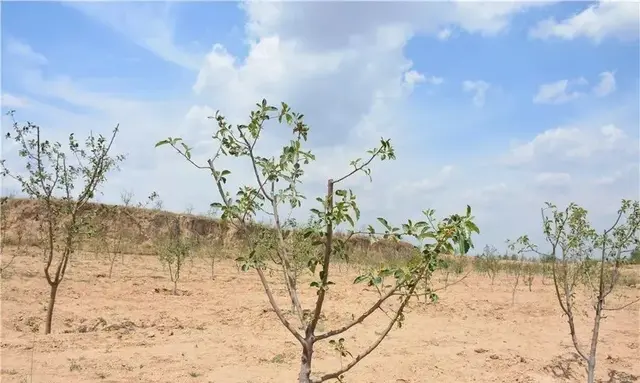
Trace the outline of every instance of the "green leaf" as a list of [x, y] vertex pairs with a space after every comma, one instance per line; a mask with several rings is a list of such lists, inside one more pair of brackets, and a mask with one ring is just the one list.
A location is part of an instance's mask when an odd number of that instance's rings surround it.
[[345, 219], [349, 222], [352, 227], [356, 226], [355, 225], [354, 221], [349, 215], [345, 215]]
[[168, 140], [160, 140], [162, 141], [158, 141], [155, 145], [155, 147], [158, 147], [164, 145], [169, 144], [170, 141]]
[[388, 229], [390, 229], [390, 225], [389, 225], [387, 220], [383, 218], [379, 217], [378, 216], [377, 220]]
[[378, 274], [381, 277], [385, 277], [389, 276], [393, 274], [393, 271], [389, 269], [382, 269], [384, 270], [380, 270]]
[[361, 275], [357, 277], [356, 277], [353, 283], [354, 284], [362, 283], [363, 282], [369, 279], [369, 276], [367, 275]]
[[465, 227], [470, 231], [477, 232], [479, 235], [480, 231], [476, 224], [470, 221], [466, 221], [465, 223]]

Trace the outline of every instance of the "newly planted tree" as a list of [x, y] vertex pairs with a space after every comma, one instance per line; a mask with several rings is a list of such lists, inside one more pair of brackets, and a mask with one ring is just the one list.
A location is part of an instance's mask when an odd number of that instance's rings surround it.
[[161, 238], [156, 241], [156, 253], [163, 266], [167, 267], [170, 276], [170, 280], [173, 282], [173, 294], [178, 295], [178, 282], [185, 263], [192, 256], [193, 244], [192, 240], [184, 236], [180, 227], [179, 221], [176, 218], [170, 228], [169, 233], [166, 237]]
[[543, 272], [540, 264], [531, 260], [524, 262], [523, 269], [523, 279], [528, 288], [531, 293], [532, 289], [533, 282], [536, 276], [537, 275]]
[[[298, 189], [305, 166], [315, 159], [314, 155], [303, 149], [309, 130], [301, 114], [295, 113], [284, 103], [279, 108], [269, 105], [264, 99], [251, 114], [249, 124], [230, 126], [222, 115], [216, 113], [218, 128], [213, 138], [219, 145], [213, 157], [202, 163], [196, 162], [190, 148], [179, 138], [171, 138], [158, 142], [156, 146], [169, 144], [192, 165], [211, 174], [222, 202], [214, 205], [222, 211], [222, 218], [232, 223], [241, 234], [247, 232], [251, 222], [260, 211], [269, 214], [274, 221], [276, 241], [269, 258], [255, 251], [256, 246], [247, 235], [249, 253], [238, 259], [244, 270], [254, 269], [279, 320], [301, 345], [301, 365], [297, 380], [301, 383], [320, 382], [341, 378], [379, 345], [394, 326], [403, 322], [405, 308], [414, 295], [418, 284], [433, 273], [439, 263], [440, 254], [453, 252], [454, 246], [460, 247], [461, 253], [466, 253], [472, 245], [468, 235], [478, 231], [468, 206], [465, 215], [453, 215], [438, 222], [432, 209], [425, 212], [426, 220], [418, 222], [409, 221], [401, 227], [393, 227], [386, 219], [378, 218], [384, 229], [380, 234], [372, 226], [368, 227], [367, 234], [375, 237], [394, 238], [412, 237], [423, 243], [420, 249], [420, 256], [407, 266], [383, 268], [374, 275], [363, 275], [353, 281], [379, 285], [384, 277], [391, 277], [395, 282], [371, 307], [345, 326], [317, 334], [318, 326], [330, 286], [334, 284], [330, 279], [330, 266], [336, 254], [356, 232], [351, 230], [346, 237], [333, 236], [337, 228], [341, 224], [355, 230], [360, 213], [352, 190], [339, 188], [343, 181], [359, 173], [370, 175], [369, 165], [377, 158], [381, 160], [395, 159], [395, 154], [389, 140], [382, 139], [379, 146], [369, 151], [366, 159], [358, 159], [351, 162], [352, 170], [341, 176], [327, 180], [326, 195], [316, 198], [319, 206], [310, 210], [320, 225], [308, 228], [305, 233], [322, 250], [311, 254], [306, 266], [315, 278], [310, 286], [317, 291], [315, 303], [309, 310], [304, 310], [296, 283], [295, 260], [286, 241], [281, 212], [286, 203], [293, 209], [301, 207], [303, 197]], [[376, 340], [357, 355], [346, 352], [345, 340], [330, 343], [345, 357], [350, 356], [350, 360], [334, 372], [312, 376], [312, 362], [315, 349], [319, 342], [339, 336], [363, 321], [380, 308], [391, 296], [400, 299], [389, 315], [390, 319]], [[259, 154], [257, 146], [269, 120], [276, 120], [289, 126], [293, 137], [278, 157], [264, 157]], [[255, 179], [254, 186], [241, 186], [234, 199], [225, 187], [232, 172], [221, 167], [219, 159], [223, 156], [248, 158], [249, 168]], [[275, 259], [295, 314], [295, 319], [303, 330], [291, 323], [276, 301], [264, 271], [272, 257]]]
[[109, 152], [118, 131], [118, 126], [114, 129], [110, 138], [90, 134], [83, 146], [77, 141], [73, 133], [69, 135], [68, 146], [65, 151], [59, 142], [51, 142], [42, 138], [40, 127], [29, 122], [21, 126], [14, 121], [14, 134], [7, 133], [6, 138], [15, 140], [19, 146], [19, 156], [25, 160], [26, 174], [9, 170], [2, 161], [2, 175], [11, 177], [21, 185], [22, 191], [38, 202], [39, 213], [44, 241], [42, 245], [45, 262], [44, 273], [50, 288], [50, 293], [45, 324], [45, 334], [51, 333], [52, 319], [57, 291], [65, 275], [69, 262], [77, 247], [79, 239], [84, 235], [91, 221], [89, 209], [85, 209], [86, 205], [94, 196], [99, 185], [105, 181], [108, 172], [116, 167], [125, 157], [121, 155], [110, 157]]
[[512, 305], [515, 305], [515, 297], [519, 282], [524, 273], [525, 265], [524, 252], [533, 251], [528, 238], [526, 235], [520, 237], [515, 241], [507, 240], [507, 247], [513, 261], [509, 264], [508, 269], [511, 273], [513, 277], [512, 298]]
[[[553, 257], [552, 272], [557, 300], [563, 312], [567, 317], [572, 342], [577, 352], [586, 363], [587, 383], [595, 382], [596, 356], [601, 322], [606, 311], [622, 309], [638, 302], [638, 300], [612, 308], [607, 301], [620, 279], [620, 268], [627, 256], [639, 242], [640, 218], [640, 203], [636, 201], [623, 200], [614, 223], [600, 234], [589, 223], [585, 209], [573, 203], [563, 210], [548, 202], [542, 212], [543, 230], [550, 247], [549, 255]], [[584, 348], [578, 338], [575, 322], [576, 304], [576, 288], [579, 283], [586, 283], [591, 293], [594, 313], [589, 348]]]
[[[0, 197], [0, 277], [5, 277], [19, 253], [23, 253], [25, 228], [24, 227], [24, 222], [20, 221], [17, 222], [13, 225], [10, 224], [10, 199], [16, 197], [12, 194]], [[5, 251], [5, 247], [9, 242], [16, 247], [17, 247], [17, 252], [14, 248], [10, 255]], [[7, 235], [10, 229], [15, 235], [10, 241], [8, 241]]]
[[216, 260], [222, 258], [225, 251], [223, 240], [224, 239], [222, 235], [214, 236], [216, 235], [202, 236], [198, 235], [196, 238], [198, 250], [203, 258], [208, 261], [210, 268], [210, 277], [212, 280], [215, 279], [215, 270]]
[[[451, 255], [442, 260], [441, 267], [444, 281], [444, 285], [443, 289], [446, 290], [449, 286], [454, 285], [460, 282], [466, 278], [471, 272], [470, 269], [465, 275], [464, 273], [466, 269], [469, 262], [469, 258], [464, 255]], [[450, 279], [453, 274], [457, 279], [451, 283]]]
[[499, 272], [501, 267], [500, 262], [500, 258], [497, 250], [494, 246], [490, 245], [486, 245], [483, 250], [483, 252], [476, 260], [475, 264], [476, 268], [479, 272], [484, 273], [490, 278], [491, 282], [491, 286], [493, 287], [495, 279]]
[[124, 263], [124, 255], [130, 247], [135, 241], [131, 227], [133, 223], [129, 215], [126, 214], [126, 210], [118, 206], [101, 206], [104, 216], [108, 216], [112, 219], [99, 219], [93, 224], [99, 249], [107, 258], [109, 263], [108, 278], [112, 277], [114, 267], [117, 259], [120, 258], [122, 263]]

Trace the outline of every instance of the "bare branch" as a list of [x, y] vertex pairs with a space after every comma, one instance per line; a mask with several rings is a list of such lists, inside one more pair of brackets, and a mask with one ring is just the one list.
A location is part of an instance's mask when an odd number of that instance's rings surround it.
[[638, 298], [622, 306], [614, 308], [602, 308], [603, 311], [617, 311], [622, 310], [639, 302], [640, 302], [640, 298]]
[[397, 284], [368, 309], [352, 322], [340, 328], [326, 332], [326, 333], [315, 336], [315, 341], [326, 339], [345, 332], [357, 324], [361, 323], [381, 306], [389, 297], [393, 296], [398, 289], [404, 285], [400, 284]]
[[392, 319], [375, 342], [364, 351], [355, 357], [354, 360], [336, 372], [324, 375], [319, 379], [313, 382], [318, 383], [337, 378], [338, 377], [351, 369], [361, 361], [365, 357], [375, 350], [388, 334], [403, 313], [404, 308], [408, 303], [418, 283], [414, 283], [411, 287], [406, 298], [402, 302]]
[[267, 295], [269, 301], [277, 316], [282, 323], [294, 336], [303, 346], [307, 343], [299, 332], [294, 329], [293, 327], [286, 319], [282, 313], [274, 298], [268, 282], [261, 269], [257, 266], [256, 270]]

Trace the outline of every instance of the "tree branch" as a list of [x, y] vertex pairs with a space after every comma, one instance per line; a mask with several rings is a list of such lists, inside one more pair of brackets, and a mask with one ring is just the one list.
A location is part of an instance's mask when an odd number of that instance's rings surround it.
[[256, 270], [269, 300], [269, 301], [277, 316], [282, 323], [294, 336], [301, 344], [301, 345], [305, 346], [306, 342], [300, 333], [297, 332], [290, 323], [286, 320], [274, 298], [271, 290], [265, 276], [260, 267], [256, 267]]
[[605, 308], [603, 307], [602, 311], [617, 311], [622, 310], [636, 303], [640, 302], [640, 298], [638, 298], [622, 306], [614, 308]]
[[350, 370], [364, 358], [377, 348], [380, 343], [381, 343], [391, 330], [402, 314], [405, 307], [408, 303], [417, 285], [416, 281], [411, 287], [406, 298], [402, 302], [395, 315], [375, 342], [367, 349], [355, 357], [353, 361], [336, 372], [324, 375], [319, 379], [314, 381], [314, 383], [320, 383], [328, 380], [337, 378], [344, 373]]
[[332, 330], [325, 333], [317, 335], [315, 338], [316, 341], [326, 339], [345, 332], [354, 326], [362, 322], [374, 312], [390, 297], [401, 287], [404, 285], [402, 284], [397, 284], [383, 296], [379, 298], [377, 302], [367, 310], [356, 319], [350, 323], [338, 329]]
[[382, 149], [381, 147], [376, 149], [369, 159], [363, 164], [359, 166], [356, 166], [355, 169], [350, 172], [342, 177], [339, 178], [332, 183], [336, 184], [348, 178], [357, 172], [361, 170], [370, 164], [373, 160], [380, 152]]

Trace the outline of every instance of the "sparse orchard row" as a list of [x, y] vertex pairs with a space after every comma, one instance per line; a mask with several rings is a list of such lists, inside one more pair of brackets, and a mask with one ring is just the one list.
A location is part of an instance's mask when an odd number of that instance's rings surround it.
[[[403, 326], [411, 299], [434, 305], [449, 286], [463, 282], [473, 272], [483, 276], [491, 287], [509, 281], [512, 307], [517, 304], [518, 290], [534, 294], [534, 280], [554, 287], [559, 306], [567, 318], [572, 343], [587, 367], [587, 383], [594, 383], [599, 330], [604, 312], [628, 307], [638, 302], [607, 302], [616, 286], [638, 284], [635, 276], [625, 274], [624, 265], [631, 262], [640, 263], [638, 240], [640, 209], [638, 202], [623, 200], [617, 219], [610, 229], [599, 234], [590, 226], [585, 209], [571, 203], [564, 211], [549, 203], [543, 210], [543, 233], [549, 244], [533, 244], [527, 235], [508, 241], [504, 255], [488, 244], [476, 258], [467, 255], [474, 247], [471, 236], [480, 232], [467, 205], [461, 213], [439, 219], [433, 209], [423, 210], [423, 220], [396, 225], [379, 216], [376, 226], [361, 226], [356, 194], [340, 186], [347, 179], [364, 175], [370, 179], [374, 162], [396, 159], [390, 140], [381, 139], [378, 146], [350, 163], [352, 170], [327, 180], [325, 194], [315, 197], [308, 220], [302, 224], [287, 217], [307, 199], [298, 191], [306, 168], [316, 157], [305, 147], [310, 130], [300, 113], [293, 112], [285, 102], [275, 107], [262, 100], [251, 113], [246, 125], [231, 126], [220, 113], [215, 113], [214, 156], [201, 163], [196, 160], [191, 148], [179, 138], [166, 138], [155, 146], [169, 145], [189, 164], [212, 176], [219, 202], [212, 204], [207, 218], [220, 217], [216, 231], [189, 228], [189, 222], [194, 223], [192, 204], [187, 207], [186, 215], [172, 215], [161, 211], [163, 204], [158, 193], [151, 193], [146, 202], [133, 205], [133, 192], [124, 191], [120, 198], [123, 206], [90, 205], [107, 174], [125, 159], [122, 155], [112, 156], [109, 152], [119, 128], [109, 138], [90, 136], [82, 146], [71, 134], [67, 148], [42, 138], [38, 125], [14, 123], [14, 133], [6, 136], [18, 142], [27, 173], [2, 166], [2, 175], [18, 181], [24, 194], [38, 202], [38, 234], [27, 240], [44, 250], [44, 274], [51, 290], [45, 322], [45, 334], [51, 333], [56, 293], [74, 256], [80, 249], [88, 247], [108, 261], [108, 278], [117, 272], [116, 259], [125, 262], [124, 251], [144, 241], [147, 252], [156, 255], [172, 285], [171, 294], [180, 295], [179, 285], [196, 257], [207, 261], [214, 284], [216, 259], [233, 258], [241, 271], [253, 271], [278, 319], [300, 346], [299, 383], [345, 381], [345, 374], [375, 350], [395, 327]], [[367, 285], [376, 295], [368, 308], [343, 325], [330, 330], [318, 325], [325, 314], [332, 284], [331, 274], [355, 267], [361, 274], [352, 283]], [[357, 351], [345, 334], [381, 309], [389, 320], [371, 344]], [[581, 335], [575, 327], [576, 288], [583, 285], [592, 295], [594, 320], [590, 334]], [[287, 126], [292, 137], [278, 157], [262, 157], [259, 144], [270, 124]], [[246, 170], [253, 175], [253, 183], [232, 192], [227, 183], [235, 175], [220, 166], [222, 157], [248, 164]], [[341, 360], [333, 372], [318, 373], [313, 367], [314, 352], [320, 347], [332, 349]], [[10, 243], [24, 255], [25, 229], [13, 226], [10, 240], [3, 234], [2, 245]], [[153, 209], [155, 227], [146, 227], [137, 220], [131, 209]], [[276, 303], [274, 290], [280, 288], [267, 279], [277, 275], [288, 297], [288, 310]], [[3, 196], [1, 220], [3, 233], [7, 233], [11, 202]], [[316, 289], [315, 302], [307, 308], [302, 304], [301, 290]], [[6, 274], [15, 258], [2, 259], [0, 274]], [[271, 218], [271, 226], [257, 223], [260, 214]], [[312, 276], [310, 286], [300, 286], [302, 276]], [[583, 347], [580, 336], [591, 338], [588, 350]]]

